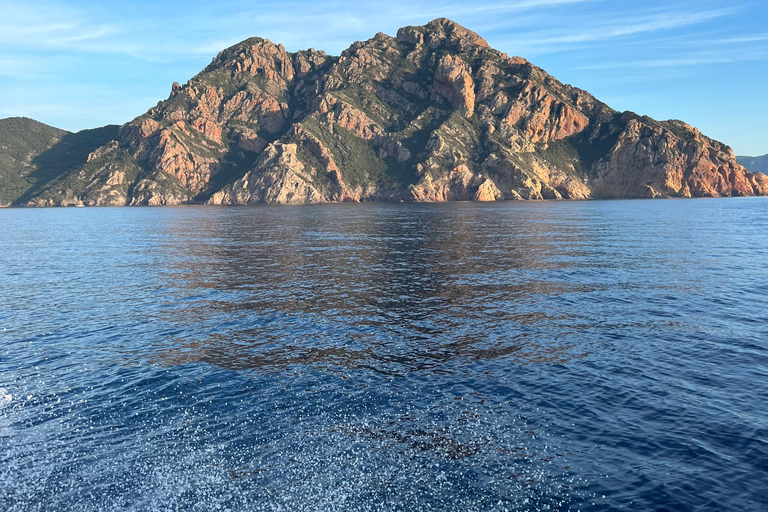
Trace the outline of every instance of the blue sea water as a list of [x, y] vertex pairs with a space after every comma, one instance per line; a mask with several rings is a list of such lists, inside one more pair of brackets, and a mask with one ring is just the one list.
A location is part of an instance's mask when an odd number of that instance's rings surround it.
[[759, 511], [768, 509], [768, 199], [740, 199], [420, 204], [362, 204], [238, 207], [6, 209], [0, 215], [0, 510], [11, 511], [192, 510], [337, 511], [478, 511], [599, 510]]

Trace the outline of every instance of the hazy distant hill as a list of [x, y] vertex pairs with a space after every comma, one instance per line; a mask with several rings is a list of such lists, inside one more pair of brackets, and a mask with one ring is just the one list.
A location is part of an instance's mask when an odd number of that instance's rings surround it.
[[27, 118], [9, 118], [0, 120], [0, 205], [4, 206], [19, 198], [22, 194], [30, 188], [30, 176], [37, 168], [35, 160], [39, 155], [58, 143], [67, 132]]
[[764, 156], [752, 157], [742, 156], [738, 156], [737, 159], [744, 167], [753, 172], [757, 172], [768, 173], [768, 155], [762, 155]]
[[174, 84], [169, 98], [117, 130], [112, 127], [62, 136], [57, 145], [50, 136], [31, 158], [36, 170], [15, 171], [31, 186], [24, 193], [17, 184], [5, 195], [21, 205], [57, 205], [83, 202], [90, 205], [275, 202], [280, 203], [393, 200], [418, 201], [636, 197], [756, 195], [768, 193], [768, 176], [749, 173], [737, 162], [730, 148], [680, 121], [658, 121], [629, 112], [619, 113], [584, 91], [562, 83], [525, 60], [494, 50], [478, 35], [444, 18], [425, 25], [400, 29], [395, 38], [380, 33], [367, 41], [354, 43], [337, 58], [313, 49], [291, 53], [267, 40], [253, 37], [221, 52], [208, 67], [184, 85]]
[[85, 162], [90, 152], [117, 136], [118, 126], [110, 126], [73, 133], [26, 118], [14, 118], [0, 119], [0, 207], [32, 197], [46, 184], [81, 165]]

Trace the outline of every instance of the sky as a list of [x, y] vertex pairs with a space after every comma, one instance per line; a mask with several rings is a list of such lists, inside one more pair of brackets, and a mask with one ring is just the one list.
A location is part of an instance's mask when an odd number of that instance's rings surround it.
[[523, 0], [474, 2], [447, 0], [328, 1], [142, 0], [128, 2], [78, 1], [72, 0], [27, 2], [0, 0], [0, 117], [25, 116], [71, 131], [127, 122], [167, 97], [174, 81], [183, 83], [204, 68], [219, 51], [253, 35], [267, 38], [293, 51], [312, 47], [337, 55], [354, 41], [369, 39], [379, 32], [395, 35], [399, 27], [424, 24], [437, 17], [447, 17], [480, 34], [497, 50], [526, 58], [561, 81], [586, 90], [619, 111], [629, 110], [659, 119], [682, 119], [709, 136], [729, 144], [739, 156], [768, 154], [768, 2], [761, 0]]

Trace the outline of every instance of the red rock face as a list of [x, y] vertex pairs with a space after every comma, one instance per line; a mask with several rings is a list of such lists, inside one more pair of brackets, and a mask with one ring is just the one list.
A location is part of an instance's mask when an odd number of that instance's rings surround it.
[[432, 95], [446, 98], [454, 109], [467, 117], [472, 117], [475, 106], [474, 82], [471, 73], [471, 67], [459, 57], [454, 57], [450, 55], [444, 55], [439, 62], [432, 87]]
[[521, 129], [529, 141], [536, 142], [558, 140], [581, 132], [589, 125], [589, 119], [585, 114], [549, 93], [545, 88], [536, 85], [532, 82], [526, 81], [522, 90], [515, 99], [500, 107], [507, 110], [504, 122], [508, 125]]
[[762, 176], [750, 173], [737, 162], [730, 148], [701, 134], [698, 130], [678, 121], [659, 123], [647, 118], [625, 115], [626, 125], [608, 156], [598, 163], [596, 175], [591, 184], [594, 197], [709, 197], [767, 195], [768, 191], [764, 186]]
[[314, 50], [289, 53], [280, 45], [255, 37], [221, 52], [205, 70], [184, 85], [174, 84], [168, 99], [121, 128], [119, 139], [93, 152], [81, 170], [90, 182], [83, 193], [60, 186], [61, 194], [33, 198], [34, 204], [54, 204], [65, 200], [97, 204], [175, 204], [192, 201], [218, 203], [402, 200], [415, 201], [546, 199], [584, 199], [594, 197], [658, 197], [723, 196], [768, 194], [768, 176], [750, 173], [737, 163], [730, 149], [678, 121], [659, 122], [630, 113], [620, 114], [582, 90], [561, 83], [524, 59], [495, 51], [478, 35], [444, 18], [423, 26], [401, 28], [394, 39], [381, 33], [367, 41], [355, 43], [336, 58]]

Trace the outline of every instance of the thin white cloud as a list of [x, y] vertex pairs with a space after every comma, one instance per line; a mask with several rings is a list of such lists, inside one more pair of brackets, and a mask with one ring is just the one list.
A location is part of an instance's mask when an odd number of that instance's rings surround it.
[[101, 40], [107, 36], [119, 32], [118, 28], [114, 26], [103, 25], [87, 31], [78, 30], [75, 34], [74, 32], [63, 34], [59, 37], [53, 37], [49, 39], [48, 43], [55, 46], [60, 46], [73, 45], [85, 41]]
[[94, 22], [87, 14], [59, 3], [45, 2], [30, 4], [12, 1], [0, 1], [0, 44], [6, 49], [29, 53], [35, 51], [59, 51], [79, 53], [111, 53], [117, 48], [110, 42], [110, 37], [118, 34], [121, 30], [118, 24]]
[[683, 56], [678, 57], [628, 61], [614, 62], [596, 65], [582, 66], [577, 69], [585, 70], [599, 70], [633, 68], [658, 68], [673, 67], [696, 66], [754, 61], [760, 61], [768, 59], [768, 48], [761, 51], [724, 54], [706, 54]]
[[529, 51], [535, 54], [549, 53], [555, 51], [574, 50], [574, 45], [600, 42], [642, 35], [657, 32], [683, 28], [704, 23], [733, 14], [735, 10], [731, 8], [726, 8], [699, 12], [679, 11], [658, 12], [652, 15], [627, 17], [623, 19], [605, 19], [603, 15], [586, 17], [571, 21], [569, 30], [557, 28], [528, 32], [524, 32], [514, 39], [507, 39], [503, 44], [516, 48], [516, 52]]
[[744, 36], [709, 41], [709, 43], [732, 44], [755, 42], [768, 41], [768, 34], [758, 34], [754, 35]]

